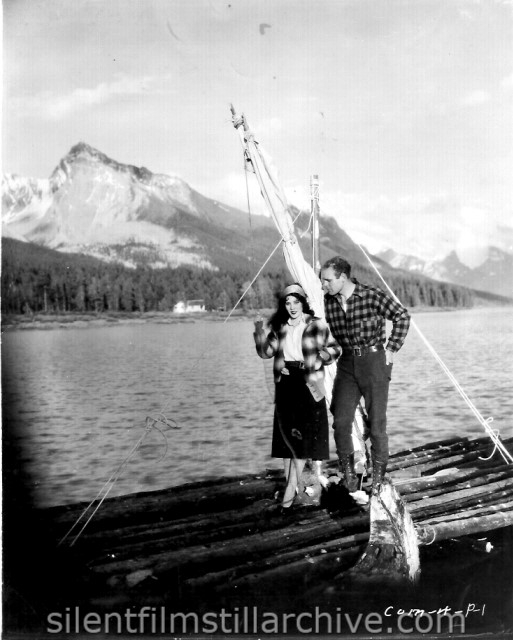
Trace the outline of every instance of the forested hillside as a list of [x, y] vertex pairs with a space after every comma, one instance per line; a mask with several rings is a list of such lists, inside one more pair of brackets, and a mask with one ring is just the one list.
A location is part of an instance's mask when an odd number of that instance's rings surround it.
[[[120, 311], [131, 312], [158, 311], [171, 311], [176, 301], [202, 298], [208, 310], [231, 309], [254, 276], [249, 270], [215, 271], [190, 267], [155, 269], [140, 267], [133, 269], [76, 254], [66, 254], [4, 237], [2, 241], [2, 314], [15, 314]], [[463, 307], [472, 306], [472, 296], [470, 290], [460, 287], [398, 272], [387, 273], [387, 281], [401, 301], [408, 307], [424, 306]], [[276, 295], [291, 279], [285, 269], [263, 272], [243, 301], [241, 306], [246, 309], [269, 308], [275, 305]], [[376, 275], [365, 266], [355, 265], [354, 274], [360, 281], [381, 286]]]

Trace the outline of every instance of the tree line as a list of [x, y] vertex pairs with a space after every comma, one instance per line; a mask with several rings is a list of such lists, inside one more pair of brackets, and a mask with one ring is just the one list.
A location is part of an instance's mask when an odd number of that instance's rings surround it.
[[[172, 311], [175, 304], [181, 300], [202, 299], [207, 310], [231, 310], [255, 276], [248, 270], [216, 271], [185, 266], [174, 268], [153, 269], [148, 267], [129, 268], [120, 264], [110, 264], [85, 256], [63, 254], [5, 238], [2, 243], [2, 313], [7, 314], [94, 312], [125, 312]], [[472, 307], [472, 296], [469, 290], [459, 286], [433, 281], [425, 278], [392, 273], [386, 281], [405, 306]], [[291, 280], [290, 275], [283, 270], [262, 273], [239, 304], [245, 310], [274, 307], [279, 293]], [[360, 281], [384, 287], [375, 274], [365, 267], [355, 265], [355, 274]]]

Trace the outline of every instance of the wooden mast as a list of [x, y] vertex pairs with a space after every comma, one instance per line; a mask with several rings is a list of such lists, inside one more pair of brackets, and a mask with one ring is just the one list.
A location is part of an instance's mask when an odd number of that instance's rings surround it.
[[317, 275], [320, 273], [321, 266], [320, 259], [319, 221], [319, 180], [318, 175], [312, 175], [310, 180], [311, 198], [311, 202], [312, 224], [311, 229], [312, 251], [312, 266]]

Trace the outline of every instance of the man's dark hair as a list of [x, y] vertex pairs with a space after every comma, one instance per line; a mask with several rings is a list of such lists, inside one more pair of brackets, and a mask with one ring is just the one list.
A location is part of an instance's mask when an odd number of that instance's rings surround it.
[[322, 271], [331, 267], [333, 270], [337, 278], [339, 278], [343, 272], [349, 279], [351, 274], [351, 266], [346, 260], [339, 256], [336, 256], [329, 259], [322, 265]]

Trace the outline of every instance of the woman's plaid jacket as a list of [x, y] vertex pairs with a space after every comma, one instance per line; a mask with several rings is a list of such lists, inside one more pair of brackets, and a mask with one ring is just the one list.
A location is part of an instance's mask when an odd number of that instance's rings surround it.
[[[324, 377], [323, 366], [332, 363], [340, 356], [342, 349], [333, 337], [326, 322], [320, 318], [304, 314], [306, 325], [302, 338], [302, 348], [304, 363], [305, 382], [314, 384], [323, 381]], [[283, 347], [288, 325], [284, 323], [276, 333], [273, 329], [267, 336], [264, 330], [253, 332], [257, 354], [264, 359], [274, 358], [273, 370], [275, 383], [279, 382], [281, 378], [281, 372], [285, 365], [285, 361], [283, 353]]]

